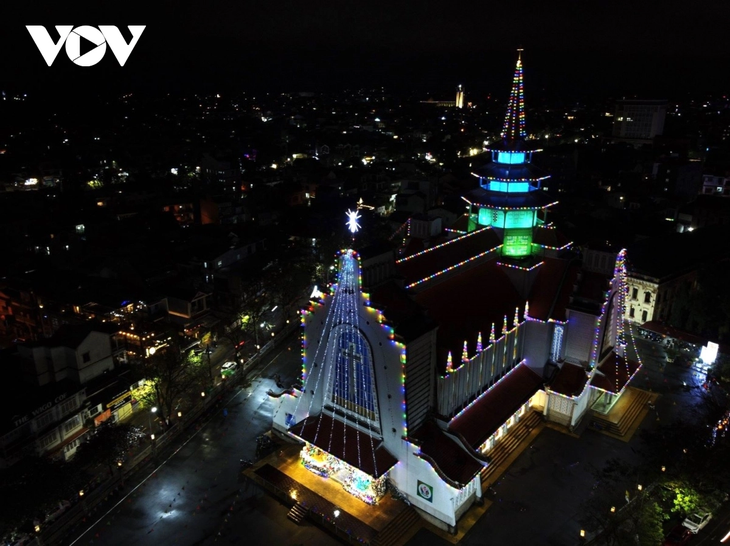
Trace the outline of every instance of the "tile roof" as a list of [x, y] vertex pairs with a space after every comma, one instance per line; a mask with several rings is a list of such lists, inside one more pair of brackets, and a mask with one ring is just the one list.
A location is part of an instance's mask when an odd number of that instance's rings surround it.
[[516, 306], [524, 309], [524, 301], [502, 268], [493, 260], [486, 262], [472, 267], [440, 283], [434, 285], [415, 295], [416, 302], [426, 309], [429, 316], [439, 324], [438, 338], [439, 352], [438, 364], [442, 370], [445, 365], [447, 351], [460, 356], [465, 339], [468, 343], [470, 355], [475, 352], [478, 332], [482, 333], [483, 342], [487, 344], [492, 322], [496, 325], [497, 332], [501, 332], [504, 316], [507, 315], [510, 327]]
[[368, 474], [376, 478], [384, 474], [399, 461], [384, 448], [381, 439], [372, 437], [368, 434], [326, 414], [323, 413], [317, 416], [312, 416], [290, 428], [289, 431], [295, 435]]
[[588, 375], [585, 369], [581, 366], [566, 362], [562, 366], [549, 386], [551, 391], [568, 396], [577, 396], [583, 391], [588, 380]]
[[405, 279], [406, 286], [486, 251], [497, 247], [500, 243], [500, 239], [494, 230], [487, 228], [479, 230], [449, 241], [439, 248], [432, 247], [432, 249], [419, 255], [400, 261], [397, 265], [398, 271]]
[[470, 481], [486, 464], [486, 460], [482, 463], [478, 461], [454, 440], [445, 434], [434, 421], [427, 421], [414, 432], [409, 434], [409, 438], [415, 439], [420, 447], [420, 456], [430, 464], [439, 475], [443, 479], [455, 487], [460, 489]]
[[562, 248], [571, 243], [571, 242], [560, 230], [556, 229], [541, 227], [536, 227], [533, 231], [533, 243], [548, 247], [557, 248]]
[[612, 351], [603, 359], [591, 381], [591, 386], [616, 394], [622, 390], [641, 366], [639, 363], [632, 360], [628, 360]]
[[543, 258], [544, 263], [540, 268], [536, 279], [532, 287], [529, 299], [529, 316], [545, 321], [549, 319], [563, 321], [567, 320], [566, 309], [569, 303], [575, 281], [580, 270], [580, 265], [573, 261], [554, 258]]
[[448, 431], [460, 436], [471, 447], [476, 450], [525, 403], [543, 386], [543, 379], [525, 364], [520, 363], [493, 386], [484, 393], [450, 422]]

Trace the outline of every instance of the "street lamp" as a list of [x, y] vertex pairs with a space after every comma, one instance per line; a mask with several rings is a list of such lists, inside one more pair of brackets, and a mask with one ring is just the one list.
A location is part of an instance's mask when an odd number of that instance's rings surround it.
[[642, 491], [643, 490], [643, 486], [640, 484], [638, 484], [637, 487], [638, 491]]
[[[152, 430], [152, 421], [151, 416], [152, 415], [148, 414], [148, 422], [150, 433]], [[151, 414], [156, 414], [158, 408], [155, 406], [150, 409]]]
[[203, 399], [206, 395], [204, 391], [201, 391], [201, 397], [203, 397]]
[[178, 418], [181, 418], [182, 417], [182, 413], [183, 412], [179, 411], [177, 413]]

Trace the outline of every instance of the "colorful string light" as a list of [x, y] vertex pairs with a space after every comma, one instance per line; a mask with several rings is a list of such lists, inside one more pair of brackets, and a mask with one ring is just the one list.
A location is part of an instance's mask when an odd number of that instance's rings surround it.
[[524, 99], [523, 88], [523, 71], [521, 57], [522, 49], [518, 49], [518, 54], [509, 101], [501, 135], [503, 139], [513, 141], [526, 136], [525, 125]]
[[468, 263], [483, 257], [491, 253], [496, 251], [502, 247], [502, 245], [498, 245], [492, 249], [487, 250], [451, 266], [447, 267], [422, 279], [406, 285], [406, 289], [409, 289], [431, 280], [439, 276], [449, 272]]
[[474, 235], [479, 234], [483, 231], [490, 228], [490, 226], [487, 226], [464, 235], [447, 241], [445, 242], [408, 256], [397, 260], [395, 263], [398, 264], [428, 253], [444, 247], [453, 243], [459, 242], [465, 239]]

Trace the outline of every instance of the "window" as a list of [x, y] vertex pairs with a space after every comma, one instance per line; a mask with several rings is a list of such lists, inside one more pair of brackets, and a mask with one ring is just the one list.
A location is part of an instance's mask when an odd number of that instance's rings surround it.
[[643, 311], [642, 312], [642, 322], [646, 322], [647, 320], [647, 311], [645, 310]]
[[53, 411], [48, 411], [43, 415], [36, 420], [36, 430], [40, 430], [49, 424], [53, 421]]
[[41, 449], [43, 449], [49, 446], [55, 442], [57, 438], [57, 431], [55, 430], [49, 434], [44, 437], [39, 441], [39, 445]]
[[651, 303], [651, 293], [647, 291], [644, 296], [644, 303]]
[[630, 318], [634, 318], [635, 316], [635, 310], [633, 306], [630, 307], [630, 312], [629, 314]]
[[78, 415], [76, 415], [76, 416], [65, 423], [63, 428], [64, 432], [64, 434], [67, 434], [71, 431], [78, 427], [80, 423], [80, 419]]
[[559, 361], [561, 356], [561, 352], [563, 342], [564, 326], [556, 323], [554, 330], [551, 351], [551, 359], [555, 362]]
[[638, 297], [638, 288], [633, 288], [632, 291], [632, 299], [636, 300]]
[[90, 353], [88, 352], [86, 352], [82, 354], [82, 359], [83, 363], [88, 363], [90, 360]]

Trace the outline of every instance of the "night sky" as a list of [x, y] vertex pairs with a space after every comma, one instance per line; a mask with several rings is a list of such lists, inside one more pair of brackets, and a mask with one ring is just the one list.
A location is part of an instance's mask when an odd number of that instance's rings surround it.
[[[348, 87], [385, 87], [392, 90], [444, 92], [460, 82], [475, 93], [506, 92], [518, 45], [524, 47], [526, 91], [532, 93], [580, 98], [592, 95], [637, 95], [648, 98], [670, 98], [689, 91], [716, 93], [730, 91], [730, 33], [726, 28], [730, 15], [730, 1], [695, 2], [618, 0], [586, 2], [582, 0], [471, 2], [432, 0], [299, 1], [193, 0], [179, 2], [151, 0], [146, 4], [113, 2], [25, 2], [13, 0], [2, 7], [0, 40], [3, 52], [0, 86], [17, 90], [38, 87], [63, 93], [84, 94], [91, 90], [148, 88], [161, 91], [196, 89], [305, 90], [337, 90]], [[27, 32], [25, 24], [148, 25], [125, 67], [120, 68], [110, 51], [96, 67], [83, 68], [72, 65], [62, 49], [52, 68], [47, 67]]]

